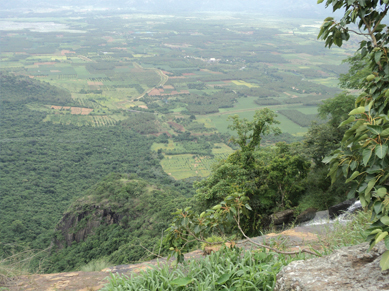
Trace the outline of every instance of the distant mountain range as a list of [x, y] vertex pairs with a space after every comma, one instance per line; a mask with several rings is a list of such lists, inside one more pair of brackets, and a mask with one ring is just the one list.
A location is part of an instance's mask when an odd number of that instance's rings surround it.
[[5, 0], [0, 0], [0, 10], [9, 9], [25, 9], [48, 8], [57, 8], [69, 6], [87, 6], [97, 8], [104, 8], [130, 10], [142, 12], [160, 13], [189, 12], [215, 12], [219, 11], [242, 12], [251, 12], [262, 13], [276, 16], [305, 17], [309, 17], [313, 18], [327, 16], [331, 14], [332, 10], [324, 8], [323, 4], [317, 5], [315, 0], [276, 0], [272, 1], [264, 0], [242, 0], [238, 1], [226, 0], [188, 0], [184, 1], [180, 0], [100, 0], [40, 0], [33, 1], [29, 0], [17, 0], [13, 1]]

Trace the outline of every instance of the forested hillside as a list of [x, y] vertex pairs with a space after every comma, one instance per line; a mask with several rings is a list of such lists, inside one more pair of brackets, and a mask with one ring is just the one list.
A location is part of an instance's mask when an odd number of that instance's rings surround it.
[[52, 254], [45, 264], [50, 272], [69, 271], [84, 265], [95, 259], [104, 258], [113, 264], [117, 265], [145, 260], [156, 255], [145, 252], [145, 248], [152, 250], [157, 254], [165, 254], [165, 248], [162, 249], [161, 240], [164, 232], [170, 221], [170, 214], [187, 202], [187, 198], [173, 187], [154, 184], [138, 178], [137, 174], [110, 174], [85, 192], [83, 196], [73, 203], [57, 226], [55, 234], [55, 241], [56, 247], [52, 250]]
[[[61, 90], [46, 84], [24, 78], [2, 76], [1, 96], [0, 133], [1, 137], [0, 166], [0, 207], [2, 211], [0, 234], [3, 243], [22, 243], [40, 249], [48, 246], [53, 238], [54, 227], [72, 200], [82, 196], [87, 189], [111, 172], [126, 173], [135, 173], [140, 177], [163, 183], [173, 183], [172, 179], [164, 173], [159, 163], [158, 155], [149, 149], [155, 138], [143, 136], [130, 129], [120, 126], [99, 128], [54, 124], [42, 121], [48, 113], [28, 109], [28, 105], [44, 102], [59, 105], [68, 105], [69, 95]], [[175, 182], [179, 189], [183, 182]], [[190, 187], [183, 186], [189, 194]], [[32, 94], [26, 95], [26, 87]]]

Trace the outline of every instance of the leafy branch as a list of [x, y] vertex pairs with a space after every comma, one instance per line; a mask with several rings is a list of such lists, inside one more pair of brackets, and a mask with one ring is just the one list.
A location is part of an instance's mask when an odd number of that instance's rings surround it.
[[[332, 43], [341, 46], [343, 40], [348, 40], [350, 31], [354, 32], [347, 27], [351, 24], [357, 24], [358, 28], [368, 32], [361, 34], [369, 37], [368, 41], [360, 41], [361, 57], [371, 71], [370, 75], [360, 80], [356, 87], [364, 92], [356, 99], [355, 108], [349, 113], [350, 117], [339, 125], [340, 127], [350, 124], [349, 129], [345, 131], [340, 148], [334, 151], [331, 156], [325, 158], [323, 162], [330, 165], [329, 175], [333, 182], [342, 175], [347, 178], [346, 183], [352, 183], [352, 189], [348, 194], [349, 198], [357, 196], [361, 202], [362, 206], [372, 210], [370, 233], [367, 238], [370, 242], [370, 249], [379, 242], [383, 240], [389, 250], [389, 195], [388, 191], [389, 171], [389, 118], [388, 114], [389, 108], [389, 74], [388, 45], [389, 31], [387, 25], [382, 23], [389, 10], [389, 0], [352, 1], [340, 0], [335, 1], [327, 0], [326, 6], [332, 5], [334, 11], [345, 7], [345, 13], [339, 23], [330, 18], [325, 19], [318, 36], [326, 41], [325, 45], [331, 47]], [[382, 257], [380, 265], [383, 270], [389, 269], [389, 251], [385, 251]], [[324, 1], [319, 0], [318, 4]]]

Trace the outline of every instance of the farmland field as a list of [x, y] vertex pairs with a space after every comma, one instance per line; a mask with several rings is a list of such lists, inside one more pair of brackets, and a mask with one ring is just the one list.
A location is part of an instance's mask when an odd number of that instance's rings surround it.
[[217, 159], [226, 157], [232, 150], [229, 143], [228, 116], [236, 114], [242, 118], [251, 118], [256, 110], [267, 107], [277, 112], [281, 130], [286, 134], [279, 138], [271, 137], [265, 138], [265, 144], [270, 145], [282, 140], [289, 142], [300, 139], [307, 131], [310, 122], [317, 119], [317, 107], [324, 100], [332, 97], [340, 92], [337, 82], [338, 75], [347, 72], [347, 65], [340, 63], [356, 49], [352, 40], [346, 48], [327, 50], [316, 38], [321, 22], [316, 19], [266, 19], [253, 15], [239, 15], [217, 18], [200, 14], [195, 17], [133, 14], [129, 15], [100, 16], [97, 20], [92, 14], [82, 13], [76, 17], [45, 17], [39, 14], [25, 18], [0, 22], [1, 51], [0, 56], [0, 69], [2, 74], [9, 74], [50, 83], [71, 93], [72, 101], [67, 104], [28, 104], [29, 109], [47, 113], [42, 122], [98, 127], [123, 126], [156, 139], [151, 148], [163, 156], [161, 163], [164, 170], [177, 180], [194, 176], [203, 177], [209, 175], [210, 165]]

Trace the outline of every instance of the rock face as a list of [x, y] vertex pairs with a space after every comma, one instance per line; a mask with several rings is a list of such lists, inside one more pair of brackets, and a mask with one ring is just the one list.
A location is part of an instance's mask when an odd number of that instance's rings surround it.
[[89, 234], [93, 233], [94, 229], [104, 223], [108, 225], [115, 224], [119, 223], [123, 217], [123, 215], [120, 215], [114, 212], [110, 209], [103, 208], [97, 205], [90, 205], [87, 209], [83, 209], [80, 207], [76, 213], [67, 212], [58, 224], [56, 230], [61, 233], [63, 239], [55, 239], [54, 242], [59, 249], [64, 248], [63, 242], [65, 242], [66, 246], [70, 246], [73, 241], [79, 242], [84, 241]]
[[296, 219], [297, 223], [300, 223], [305, 222], [311, 220], [315, 217], [317, 209], [313, 208], [309, 208], [299, 214]]
[[291, 222], [293, 218], [294, 211], [291, 209], [287, 209], [289, 210], [286, 210], [272, 214], [270, 217], [274, 225], [278, 225], [287, 224]]
[[379, 263], [381, 256], [386, 249], [383, 241], [373, 248], [371, 252], [367, 253], [369, 245], [366, 243], [350, 247], [341, 248], [330, 255], [325, 257], [301, 261], [296, 261], [284, 267], [277, 276], [275, 291], [348, 291], [352, 290], [357, 291], [366, 291], [389, 290], [389, 270], [382, 272]]
[[345, 212], [349, 207], [355, 203], [356, 199], [350, 199], [336, 205], [330, 207], [329, 209], [329, 213], [330, 219], [333, 219], [338, 216]]

